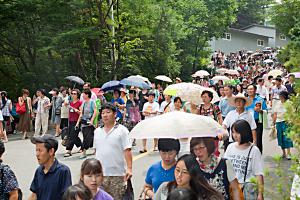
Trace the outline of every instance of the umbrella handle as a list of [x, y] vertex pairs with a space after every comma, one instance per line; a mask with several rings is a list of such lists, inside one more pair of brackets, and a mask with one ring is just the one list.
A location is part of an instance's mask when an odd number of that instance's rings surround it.
[[75, 81], [73, 88], [74, 89], [75, 89], [76, 83]]

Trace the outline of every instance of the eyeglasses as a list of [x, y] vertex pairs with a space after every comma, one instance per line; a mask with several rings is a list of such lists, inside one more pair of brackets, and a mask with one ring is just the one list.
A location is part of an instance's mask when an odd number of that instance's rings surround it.
[[205, 149], [207, 147], [205, 146], [201, 146], [197, 147], [195, 147], [194, 146], [193, 151], [201, 151]]

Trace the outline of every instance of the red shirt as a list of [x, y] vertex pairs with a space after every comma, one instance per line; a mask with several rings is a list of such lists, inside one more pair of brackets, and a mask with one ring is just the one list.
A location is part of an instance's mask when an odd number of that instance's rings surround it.
[[77, 122], [78, 118], [79, 118], [79, 114], [72, 109], [73, 108], [77, 109], [78, 111], [82, 104], [82, 102], [78, 100], [76, 103], [72, 102], [70, 104], [71, 108], [69, 110], [69, 121], [72, 122]]

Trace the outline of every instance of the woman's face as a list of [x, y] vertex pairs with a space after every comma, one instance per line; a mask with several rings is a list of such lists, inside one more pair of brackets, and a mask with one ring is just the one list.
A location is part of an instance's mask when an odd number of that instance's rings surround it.
[[176, 110], [180, 110], [182, 106], [182, 102], [181, 104], [180, 100], [176, 100], [178, 101], [174, 102], [174, 105]]
[[211, 102], [211, 98], [209, 97], [207, 93], [206, 93], [201, 96], [201, 97], [204, 103], [210, 103]]
[[170, 165], [174, 164], [176, 162], [175, 157], [176, 159], [177, 152], [174, 150], [170, 151], [166, 151], [168, 152], [161, 151], [159, 152], [162, 160], [165, 164]]
[[95, 192], [102, 183], [103, 179], [103, 174], [101, 173], [99, 174], [95, 174], [83, 175], [82, 180], [85, 186], [87, 186], [90, 190]]
[[189, 173], [183, 160], [182, 160], [177, 163], [177, 164], [174, 172], [177, 185], [179, 186], [177, 187], [185, 188], [189, 188], [189, 183], [191, 179], [191, 177]]
[[240, 133], [236, 132], [236, 131], [233, 127], [232, 131], [232, 135], [234, 140], [240, 144], [241, 140], [241, 136]]
[[202, 162], [206, 161], [209, 157], [207, 147], [202, 143], [200, 143], [193, 147], [193, 151], [197, 158], [200, 158], [198, 159]]
[[220, 95], [223, 96], [225, 96], [224, 88], [220, 88], [219, 92], [220, 90]]

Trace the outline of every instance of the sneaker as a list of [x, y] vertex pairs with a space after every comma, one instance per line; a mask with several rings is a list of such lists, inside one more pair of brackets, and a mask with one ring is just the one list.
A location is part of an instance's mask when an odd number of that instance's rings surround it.
[[88, 156], [85, 155], [82, 155], [78, 158], [80, 159], [84, 159]]

